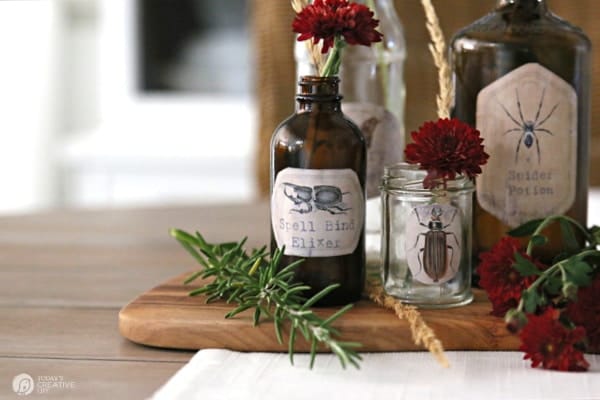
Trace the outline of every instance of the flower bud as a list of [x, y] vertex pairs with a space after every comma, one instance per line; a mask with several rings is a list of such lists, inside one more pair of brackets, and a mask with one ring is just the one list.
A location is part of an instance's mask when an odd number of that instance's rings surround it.
[[562, 293], [563, 295], [566, 299], [576, 301], [577, 299], [577, 295], [578, 289], [577, 285], [576, 285], [571, 282], [567, 282], [563, 285], [562, 289]]
[[506, 326], [508, 331], [514, 334], [519, 333], [523, 327], [527, 324], [528, 320], [524, 312], [516, 309], [511, 309], [506, 313], [505, 318]]

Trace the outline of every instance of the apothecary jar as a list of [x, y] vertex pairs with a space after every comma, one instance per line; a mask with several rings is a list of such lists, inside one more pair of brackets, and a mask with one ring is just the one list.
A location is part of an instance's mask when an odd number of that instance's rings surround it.
[[454, 179], [439, 183], [434, 189], [427, 189], [422, 185], [428, 171], [420, 169], [418, 165], [399, 163], [385, 168], [381, 188], [383, 233], [382, 238], [382, 255], [383, 261], [382, 276], [384, 287], [388, 294], [398, 298], [406, 303], [425, 308], [442, 308], [469, 304], [472, 300], [471, 284], [472, 208], [474, 185], [471, 180], [463, 176], [458, 176]]

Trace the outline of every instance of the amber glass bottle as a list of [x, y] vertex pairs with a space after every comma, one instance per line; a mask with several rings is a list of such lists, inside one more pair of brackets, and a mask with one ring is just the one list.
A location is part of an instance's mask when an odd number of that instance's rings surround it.
[[[478, 253], [492, 247], [507, 230], [529, 220], [555, 214], [566, 214], [586, 224], [588, 187], [590, 116], [590, 42], [582, 31], [552, 14], [544, 0], [499, 0], [494, 11], [457, 33], [451, 43], [451, 57], [455, 86], [455, 101], [453, 116], [475, 126], [481, 131], [490, 160], [477, 180], [477, 197], [474, 220], [474, 248]], [[548, 256], [559, 249], [550, 245], [543, 253]], [[552, 239], [557, 239], [557, 230], [547, 232]]]
[[365, 205], [366, 143], [359, 129], [342, 114], [338, 90], [339, 82], [338, 77], [317, 77], [305, 76], [300, 79], [296, 113], [283, 122], [274, 132], [271, 143], [271, 248], [286, 246], [282, 266], [301, 258], [306, 260], [297, 268], [295, 278], [311, 287], [311, 295], [334, 283], [340, 283], [340, 287], [322, 300], [318, 305], [339, 305], [359, 300], [364, 285], [365, 265], [364, 232]]

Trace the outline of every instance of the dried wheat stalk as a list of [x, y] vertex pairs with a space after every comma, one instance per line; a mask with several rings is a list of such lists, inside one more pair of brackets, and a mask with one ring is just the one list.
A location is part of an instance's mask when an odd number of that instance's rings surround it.
[[[320, 75], [325, 60], [321, 52], [322, 48], [321, 43], [315, 44], [313, 40], [306, 40], [305, 43], [309, 54], [318, 74]], [[291, 4], [294, 11], [297, 13], [301, 12], [303, 8], [310, 4], [310, 0], [291, 0]]]
[[374, 283], [370, 282], [367, 289], [369, 297], [375, 303], [380, 306], [394, 311], [398, 318], [408, 320], [414, 343], [418, 345], [421, 344], [432, 354], [443, 367], [449, 367], [449, 362], [444, 352], [442, 344], [437, 338], [433, 330], [426, 324], [418, 310], [413, 306], [409, 306], [402, 303], [398, 300], [386, 294], [382, 286], [378, 283]]
[[434, 60], [434, 62], [438, 70], [439, 92], [437, 99], [437, 110], [439, 118], [449, 118], [453, 99], [451, 73], [446, 54], [447, 49], [443, 33], [434, 7], [431, 0], [420, 0], [424, 9], [426, 18], [426, 25], [431, 38], [431, 42], [429, 48]]

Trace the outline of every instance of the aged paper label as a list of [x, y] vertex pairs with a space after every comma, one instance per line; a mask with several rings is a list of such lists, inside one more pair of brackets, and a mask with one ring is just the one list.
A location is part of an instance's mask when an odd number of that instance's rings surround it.
[[344, 255], [354, 252], [363, 233], [365, 209], [364, 193], [356, 174], [352, 169], [332, 169], [326, 170], [286, 168], [278, 173], [273, 188], [271, 203], [271, 222], [276, 241], [279, 248], [285, 245], [285, 254], [303, 257], [323, 257]]
[[572, 205], [575, 199], [577, 132], [577, 99], [575, 91], [569, 84], [552, 72], [536, 63], [530, 63], [516, 69], [483, 89], [478, 95], [476, 124], [484, 139], [485, 148], [490, 157], [477, 181], [477, 199], [481, 207], [508, 225], [514, 227], [528, 220], [566, 212]]
[[415, 207], [407, 219], [405, 248], [408, 266], [414, 279], [422, 283], [430, 285], [444, 283], [455, 277], [458, 272], [462, 255], [462, 214], [458, 208], [448, 205], [432, 204], [424, 206]]

